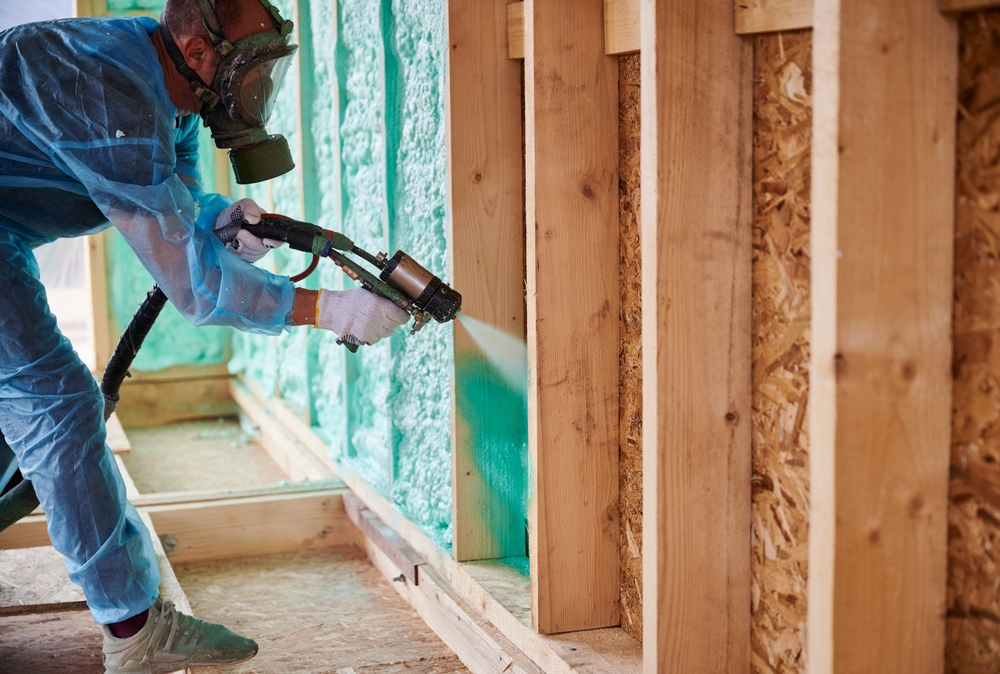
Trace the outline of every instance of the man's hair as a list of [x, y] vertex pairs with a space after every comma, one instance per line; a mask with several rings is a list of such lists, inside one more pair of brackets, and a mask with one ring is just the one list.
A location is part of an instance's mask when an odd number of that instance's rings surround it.
[[[197, 36], [209, 40], [208, 32], [205, 27], [198, 0], [167, 0], [162, 13], [162, 18], [175, 41], [188, 36]], [[216, 14], [224, 30], [233, 25], [239, 18], [246, 0], [216, 0]]]

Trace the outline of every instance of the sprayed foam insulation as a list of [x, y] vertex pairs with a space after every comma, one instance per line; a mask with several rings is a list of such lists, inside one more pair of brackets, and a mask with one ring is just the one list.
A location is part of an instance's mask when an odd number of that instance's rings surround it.
[[[435, 0], [394, 0], [383, 26], [386, 36], [386, 113], [389, 144], [390, 250], [403, 249], [435, 275], [449, 280], [446, 232], [445, 72], [446, 66], [445, 3]], [[402, 329], [391, 338], [391, 363], [389, 404], [392, 411], [394, 459], [392, 499], [410, 519], [429, 532], [440, 545], [451, 546], [451, 393], [453, 326], [432, 323], [413, 337]]]
[[[229, 341], [233, 331], [227, 328], [215, 327], [195, 328], [172, 305], [168, 303], [158, 318], [135, 360], [132, 368], [136, 371], [159, 371], [173, 366], [190, 365], [207, 365], [223, 363], [229, 356]], [[111, 332], [116, 337], [123, 331], [154, 282], [120, 234], [112, 228], [105, 235], [106, 272], [108, 281], [108, 303], [112, 321]], [[110, 14], [134, 13], [138, 11], [160, 13], [165, 0], [108, 0], [108, 10]], [[203, 179], [212, 180], [212, 172], [202, 165]], [[208, 134], [203, 132], [199, 141], [204, 141]]]
[[[299, 169], [265, 184], [235, 187], [234, 196], [249, 196], [269, 210], [305, 219], [342, 232], [369, 252], [404, 250], [442, 279], [448, 280], [445, 189], [444, 86], [446, 48], [444, 4], [434, 0], [388, 0], [378, 3], [355, 0], [333, 3], [308, 3], [308, 9], [296, 15], [290, 0], [277, 2], [284, 15], [295, 17], [300, 48], [297, 67], [287, 77], [268, 128], [287, 136]], [[450, 430], [451, 327], [432, 323], [414, 337], [399, 329], [392, 338], [350, 354], [327, 332], [299, 328], [276, 339], [239, 334], [232, 369], [256, 381], [267, 394], [279, 397], [331, 442], [331, 454], [351, 467], [446, 549], [451, 545]], [[307, 257], [280, 249], [261, 262], [277, 273], [294, 274], [307, 266]], [[323, 262], [320, 271], [302, 285], [332, 289], [356, 287], [332, 264]]]
[[620, 341], [619, 446], [620, 577], [622, 618], [620, 627], [636, 639], [642, 641], [642, 375], [641, 318], [640, 193], [640, 57], [638, 53], [621, 56], [619, 62], [619, 221], [620, 225], [619, 246]]
[[1000, 112], [1000, 11], [964, 14], [960, 22], [960, 53], [957, 132], [953, 417], [950, 475], [949, 544], [946, 656], [947, 673], [1000, 672], [1000, 566], [997, 561], [1000, 546], [1000, 332]]
[[809, 512], [808, 440], [805, 422], [809, 380], [810, 262], [809, 255], [812, 58], [812, 31], [796, 31], [754, 37], [753, 254], [753, 318], [752, 569], [751, 668], [757, 674], [805, 673], [806, 592]]

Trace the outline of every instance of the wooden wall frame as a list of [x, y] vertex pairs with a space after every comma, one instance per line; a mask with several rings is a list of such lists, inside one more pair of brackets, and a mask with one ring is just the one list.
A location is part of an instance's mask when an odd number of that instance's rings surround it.
[[958, 45], [956, 21], [940, 14], [934, 1], [884, 0], [850, 2], [816, 0], [812, 196], [812, 347], [809, 431], [811, 446], [811, 509], [808, 605], [810, 671], [820, 674], [837, 671], [943, 672], [944, 653], [949, 451], [951, 432], [951, 327], [953, 303], [954, 167]]
[[[463, 291], [463, 314], [519, 339], [525, 335], [524, 274], [524, 176], [522, 146], [522, 65], [507, 58], [507, 0], [449, 0], [447, 7], [449, 50], [446, 128], [450, 210], [450, 259], [454, 285]], [[507, 507], [479, 469], [475, 440], [457, 410], [455, 384], [470, 359], [486, 359], [462, 323], [456, 321], [454, 347], [455, 373], [452, 384], [452, 462], [454, 557], [460, 561], [525, 555], [525, 522]], [[509, 460], [519, 462], [514, 450]]]
[[533, 622], [539, 633], [552, 633], [610, 626], [619, 624], [618, 511], [618, 58], [605, 56], [603, 45], [603, 0], [525, 2], [526, 221], [532, 223], [527, 236], [527, 286], [529, 374], [529, 447], [532, 455], [533, 489], [529, 531], [530, 536]]
[[728, 0], [670, 3], [648, 0], [642, 4], [642, 143], [643, 207], [642, 211], [643, 401], [643, 529], [644, 673], [746, 672], [750, 670], [751, 233], [752, 141], [752, 47], [734, 33], [732, 7]]

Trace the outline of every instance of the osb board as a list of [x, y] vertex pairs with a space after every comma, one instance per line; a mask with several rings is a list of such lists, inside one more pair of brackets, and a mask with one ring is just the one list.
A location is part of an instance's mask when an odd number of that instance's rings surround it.
[[5, 617], [0, 618], [0, 672], [10, 674], [104, 674], [101, 648], [103, 637], [101, 627], [95, 624], [89, 612], [69, 612], [52, 614]]
[[754, 178], [753, 280], [752, 611], [752, 671], [759, 674], [804, 672], [808, 517], [808, 440], [805, 426], [809, 379], [810, 262], [809, 253], [811, 125], [811, 30], [761, 35], [754, 38]]
[[632, 638], [642, 641], [642, 414], [641, 289], [641, 265], [639, 231], [640, 211], [640, 57], [637, 53], [622, 56], [619, 61], [620, 95], [619, 111], [620, 265], [620, 353], [619, 360], [620, 376], [619, 471], [621, 626]]
[[382, 577], [356, 547], [344, 547], [207, 562], [175, 564], [175, 572], [198, 617], [221, 623], [259, 642], [260, 654], [246, 663], [211, 670], [216, 674], [263, 672], [294, 672], [324, 674], [351, 667], [358, 673], [406, 671], [433, 674], [466, 674], [468, 670]]
[[243, 431], [235, 419], [206, 420], [178, 422], [163, 426], [146, 428], [127, 428], [126, 432], [132, 446], [131, 452], [122, 458], [140, 493], [146, 494], [174, 491], [214, 490], [275, 484], [287, 479], [286, 475], [271, 459], [257, 440]]
[[960, 24], [960, 60], [956, 160], [956, 205], [953, 416], [949, 521], [949, 548], [946, 671], [965, 674], [1000, 673], [1000, 567], [996, 558], [1000, 552], [1000, 331], [1000, 129], [1000, 10], [963, 15]]
[[86, 601], [81, 589], [69, 580], [63, 557], [53, 547], [36, 547], [11, 550], [0, 550], [0, 616], [32, 614], [87, 609]]

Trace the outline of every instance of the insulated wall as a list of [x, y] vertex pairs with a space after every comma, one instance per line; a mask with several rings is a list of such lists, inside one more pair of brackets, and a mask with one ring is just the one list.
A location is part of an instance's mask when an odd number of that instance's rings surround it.
[[[288, 75], [269, 128], [288, 137], [298, 169], [269, 183], [235, 189], [234, 196], [250, 196], [269, 209], [344, 233], [371, 253], [404, 250], [437, 276], [449, 281], [446, 234], [445, 73], [445, 7], [441, 0], [344, 0], [335, 4], [285, 1], [277, 3], [283, 14], [296, 20], [296, 40], [300, 45], [297, 69]], [[326, 437], [334, 457], [342, 460], [447, 549], [451, 544], [451, 419], [452, 327], [432, 322], [414, 336], [400, 329], [389, 339], [351, 354], [336, 344], [332, 334], [306, 328], [296, 329], [277, 339], [237, 335], [234, 369], [242, 369], [257, 391], [278, 398]], [[326, 262], [304, 285], [332, 289], [356, 287], [333, 264]], [[275, 272], [292, 275], [308, 265], [308, 256], [281, 250], [267, 261]]]

